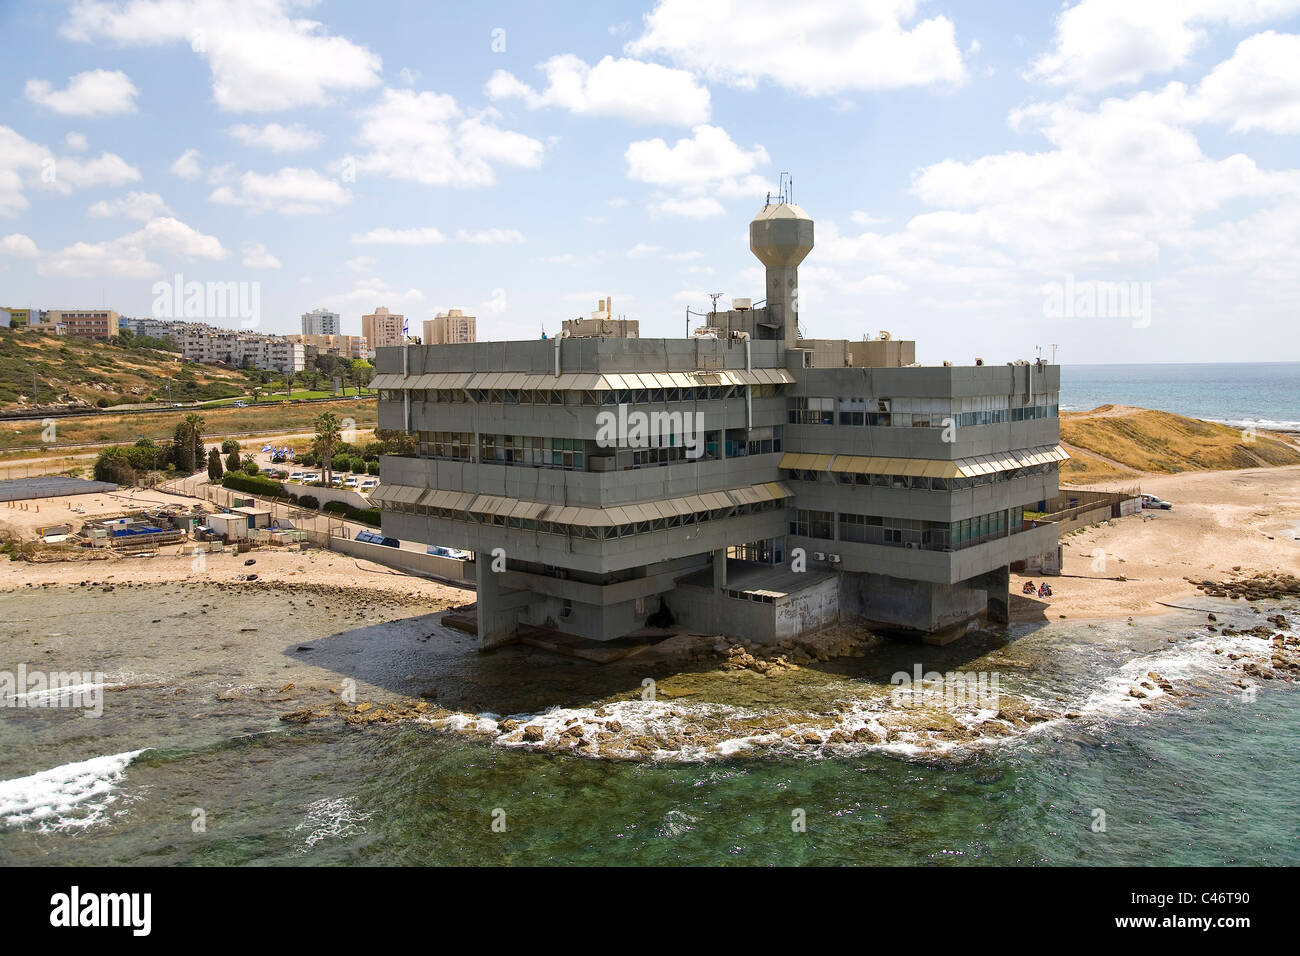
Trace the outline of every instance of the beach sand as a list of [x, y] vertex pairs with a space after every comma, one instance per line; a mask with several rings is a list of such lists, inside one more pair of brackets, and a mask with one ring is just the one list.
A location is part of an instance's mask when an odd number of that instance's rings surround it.
[[1013, 620], [1026, 621], [1042, 618], [1098, 619], [1164, 613], [1170, 609], [1160, 603], [1199, 606], [1200, 593], [1185, 578], [1223, 580], [1239, 567], [1243, 572], [1270, 571], [1300, 573], [1300, 466], [1142, 476], [1141, 490], [1174, 503], [1171, 511], [1144, 511], [1150, 520], [1134, 515], [1063, 536], [1063, 576], [1049, 579], [1054, 594], [1047, 600], [1020, 598], [1021, 584], [1033, 576], [1012, 574]]

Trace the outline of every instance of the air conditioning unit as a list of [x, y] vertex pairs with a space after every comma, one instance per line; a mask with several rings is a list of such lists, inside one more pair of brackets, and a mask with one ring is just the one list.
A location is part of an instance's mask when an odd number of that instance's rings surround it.
[[818, 561], [822, 561], [826, 560], [826, 556], [824, 552], [814, 552], [814, 559]]
[[841, 560], [841, 556], [837, 554], [827, 554], [827, 560], [832, 564], [838, 564]]

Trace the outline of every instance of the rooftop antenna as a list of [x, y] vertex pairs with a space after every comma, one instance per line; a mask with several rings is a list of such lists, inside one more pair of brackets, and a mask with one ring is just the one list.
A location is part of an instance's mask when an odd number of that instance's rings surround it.
[[781, 172], [779, 181], [780, 194], [779, 198], [781, 203], [793, 203], [792, 192], [792, 178], [790, 172]]
[[716, 315], [716, 306], [719, 298], [724, 295], [724, 293], [719, 292], [708, 294], [712, 301], [712, 313]]
[[1051, 364], [1056, 365], [1056, 351], [1059, 346], [1059, 343], [1048, 343], [1052, 349], [1052, 357]]

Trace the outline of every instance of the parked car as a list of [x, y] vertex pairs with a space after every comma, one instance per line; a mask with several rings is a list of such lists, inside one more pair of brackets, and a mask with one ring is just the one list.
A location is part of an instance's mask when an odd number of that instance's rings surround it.
[[294, 471], [289, 476], [289, 480], [298, 482], [303, 480], [304, 473], [300, 471]]
[[470, 552], [459, 549], [447, 547], [429, 545], [427, 548], [427, 554], [460, 560], [468, 560], [470, 556]]
[[398, 539], [384, 536], [378, 532], [362, 530], [355, 536], [354, 540], [366, 543], [377, 544], [394, 548], [400, 548], [400, 543]]
[[241, 400], [233, 402], [231, 407], [239, 408], [243, 408], [247, 407], [247, 403]]
[[346, 477], [343, 482], [344, 487], [349, 488], [354, 488], [358, 487], [358, 479], [354, 476]]
[[1142, 508], [1172, 510], [1172, 503], [1151, 494], [1141, 494]]
[[360, 490], [367, 491], [372, 490], [378, 486], [379, 482], [378, 478], [365, 478], [360, 483]]

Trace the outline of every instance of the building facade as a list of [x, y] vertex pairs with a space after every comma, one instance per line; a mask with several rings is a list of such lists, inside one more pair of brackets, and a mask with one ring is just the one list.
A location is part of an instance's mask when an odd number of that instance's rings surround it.
[[109, 338], [117, 335], [119, 330], [119, 316], [114, 310], [100, 309], [98, 310], [49, 310], [46, 317], [42, 318], [41, 325], [49, 325], [61, 334], [100, 338]]
[[222, 363], [232, 367], [252, 367], [291, 374], [305, 370], [305, 345], [284, 337], [253, 334], [195, 324], [185, 324], [178, 333], [182, 356], [185, 360], [209, 364]]
[[1009, 564], [1057, 549], [1056, 528], [1024, 520], [1023, 511], [1057, 493], [1059, 367], [1042, 364], [918, 367], [913, 343], [884, 337], [868, 342], [798, 338], [797, 266], [812, 247], [812, 220], [795, 205], [766, 205], [751, 225], [751, 248], [767, 268], [767, 302], [757, 310], [741, 299], [689, 339], [564, 338], [440, 347], [407, 346], [378, 352], [379, 427], [404, 430], [418, 439], [414, 455], [384, 457], [378, 495], [385, 534], [475, 552], [480, 646], [492, 646], [528, 624], [604, 641], [667, 620], [693, 628], [777, 641], [840, 620], [862, 620], [943, 641], [960, 633], [971, 619], [1007, 620]]
[[404, 328], [405, 324], [405, 315], [392, 313], [385, 307], [380, 306], [374, 313], [362, 316], [362, 335], [372, 350], [402, 345], [405, 338]]
[[290, 335], [283, 337], [288, 341], [303, 345], [309, 362], [319, 354], [332, 354], [341, 358], [362, 359], [368, 355], [368, 346], [364, 337], [343, 335], [304, 335]]
[[429, 345], [458, 344], [472, 343], [476, 341], [476, 316], [465, 316], [461, 309], [451, 309], [447, 312], [437, 314], [435, 319], [423, 321], [423, 343]]
[[340, 315], [325, 309], [320, 308], [303, 314], [301, 318], [301, 330], [303, 335], [317, 335], [334, 336], [340, 334]]

